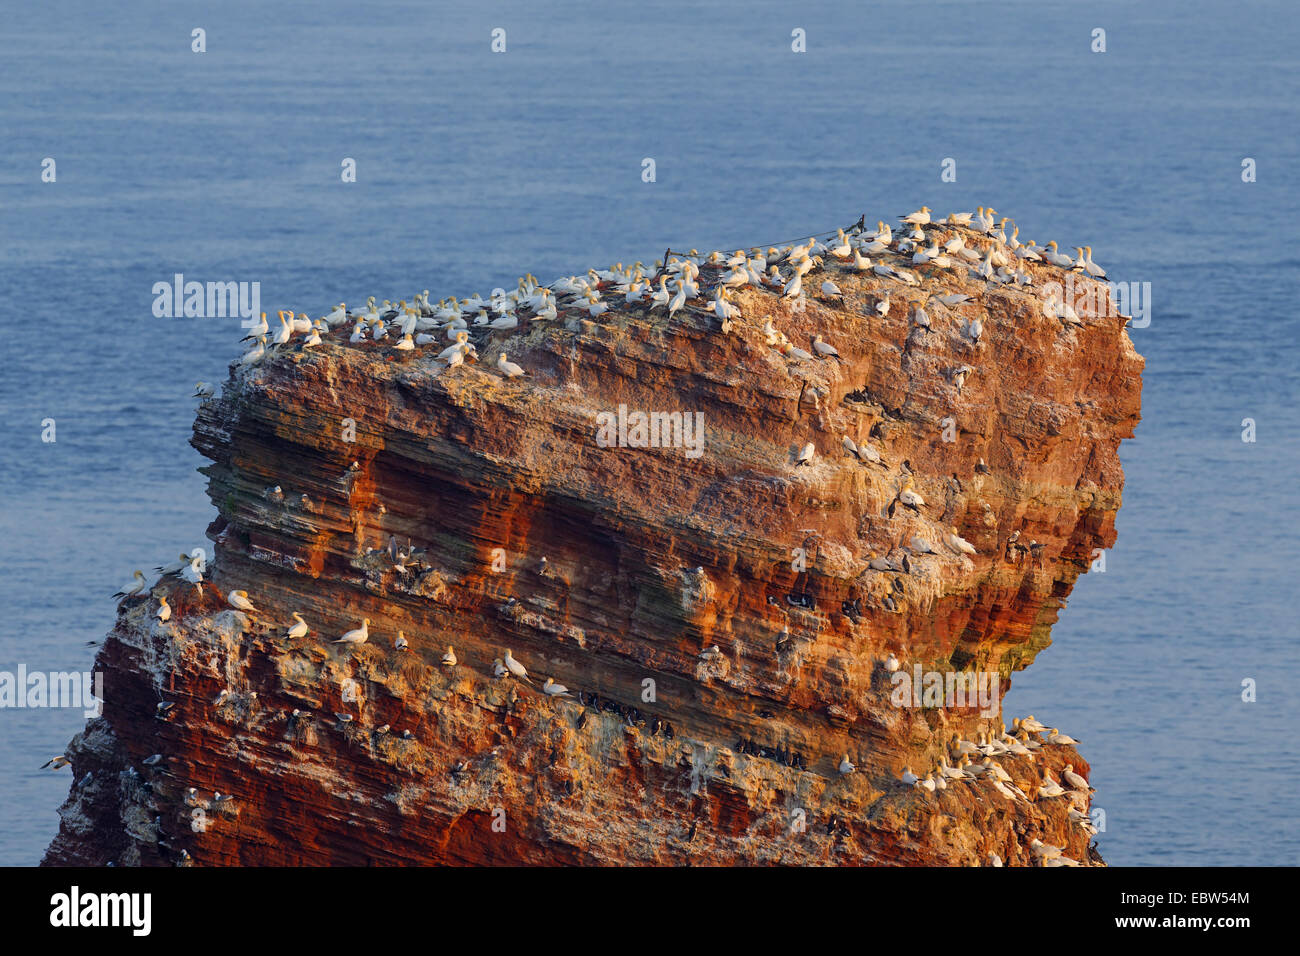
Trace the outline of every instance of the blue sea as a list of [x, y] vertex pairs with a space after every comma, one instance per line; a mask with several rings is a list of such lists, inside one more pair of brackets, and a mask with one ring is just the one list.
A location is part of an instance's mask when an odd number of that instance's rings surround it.
[[[894, 0], [797, 5], [757, 0], [722, 10], [690, 2], [445, 4], [388, 2], [102, 4], [9, 4], [0, 36], [0, 250], [6, 341], [0, 379], [0, 671], [84, 671], [115, 616], [110, 594], [132, 573], [199, 545], [213, 512], [189, 444], [195, 381], [222, 381], [239, 348], [238, 319], [154, 318], [152, 285], [173, 279], [260, 282], [264, 306], [323, 311], [337, 301], [488, 292], [528, 270], [547, 278], [617, 261], [653, 261], [667, 247], [738, 248], [933, 207], [940, 213], [991, 204], [1039, 242], [1090, 243], [1112, 278], [1151, 283], [1151, 324], [1131, 333], [1145, 360], [1142, 425], [1121, 451], [1128, 483], [1105, 571], [1081, 579], [1046, 651], [1012, 684], [1007, 714], [1031, 713], [1082, 740], [1107, 825], [1099, 846], [1112, 865], [1300, 863], [1295, 793], [1300, 792], [1300, 633], [1296, 613], [1300, 377], [1296, 365], [1300, 136], [1300, 20], [1291, 1], [1094, 3]], [[84, 725], [80, 710], [0, 710], [0, 864], [34, 865], [55, 833], [69, 773], [36, 769]], [[956, 160], [956, 182], [941, 182], [943, 160]], [[206, 53], [191, 52], [194, 29], [205, 30]], [[1255, 160], [1257, 182], [1242, 182], [1244, 158]], [[505, 29], [505, 53], [491, 52], [495, 28]], [[356, 183], [340, 179], [346, 158], [356, 161]], [[1094, 29], [1105, 29], [1106, 52], [1092, 52]], [[793, 30], [804, 30], [806, 53], [792, 52]], [[42, 182], [44, 159], [54, 159], [55, 182]], [[44, 420], [55, 420], [55, 442], [42, 442]], [[655, 182], [642, 181], [644, 159], [654, 159]], [[1257, 440], [1241, 441], [1249, 417]]]

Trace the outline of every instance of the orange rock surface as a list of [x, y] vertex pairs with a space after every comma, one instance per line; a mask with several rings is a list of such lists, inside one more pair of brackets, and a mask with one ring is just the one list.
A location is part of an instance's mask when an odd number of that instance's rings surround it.
[[[74, 784], [45, 864], [350, 865], [381, 864], [985, 864], [993, 851], [1010, 865], [1035, 863], [1028, 844], [1037, 837], [1076, 860], [1100, 862], [1062, 800], [1037, 798], [1043, 767], [1090, 772], [1075, 749], [1046, 744], [1034, 758], [998, 758], [1027, 799], [1004, 798], [983, 781], [955, 781], [936, 794], [898, 782], [905, 766], [922, 775], [939, 765], [954, 735], [971, 740], [1002, 725], [978, 706], [898, 707], [885, 661], [893, 653], [905, 671], [995, 673], [1000, 692], [1043, 646], [1075, 579], [1112, 540], [1123, 480], [1117, 449], [1139, 421], [1141, 364], [1119, 317], [1089, 317], [1077, 328], [1045, 316], [1038, 294], [927, 272], [921, 289], [836, 266], [825, 257], [842, 299], [809, 292], [799, 304], [750, 286], [733, 298], [743, 315], [726, 334], [700, 298], [674, 316], [621, 304], [594, 320], [570, 311], [505, 334], [476, 332], [480, 362], [441, 372], [427, 349], [394, 352], [391, 341], [350, 344], [343, 328], [312, 350], [287, 349], [230, 376], [220, 397], [200, 405], [192, 443], [207, 458], [214, 548], [202, 592], [172, 577], [159, 584], [176, 611], [160, 626], [153, 598], [126, 603], [94, 666], [106, 675], [105, 713], [72, 742]], [[597, 415], [627, 411], [701, 413], [700, 455], [681, 447], [600, 447]], [[765, 341], [766, 318], [801, 349], [820, 333], [841, 358], [788, 359]], [[909, 313], [941, 287], [974, 296], [961, 306], [928, 305], [932, 330], [916, 328]], [[492, 673], [507, 648], [530, 670], [532, 685]], [[884, 465], [863, 463], [842, 449], [843, 435], [878, 449]], [[387, 555], [390, 536], [417, 549], [403, 573]], [[501, 348], [530, 374], [507, 381], [494, 368]], [[908, 561], [910, 573], [870, 570], [871, 553]], [[231, 589], [246, 589], [258, 611], [241, 614], [225, 603]], [[926, 504], [915, 511], [896, 500], [908, 476]], [[329, 643], [369, 618], [368, 644]], [[962, 557], [943, 542], [954, 527], [978, 552]], [[539, 689], [548, 676], [569, 687], [573, 698], [547, 698]], [[307, 638], [286, 638], [295, 610], [310, 624]], [[962, 331], [975, 316], [985, 324], [977, 343]], [[794, 464], [805, 442], [817, 450], [809, 466]], [[704, 296], [722, 273], [703, 266]], [[1029, 269], [1041, 283], [1058, 271], [1039, 264]], [[883, 319], [873, 309], [887, 292], [893, 303]], [[938, 554], [915, 553], [919, 534]], [[960, 391], [951, 372], [970, 366]], [[448, 644], [460, 663], [439, 663]]]

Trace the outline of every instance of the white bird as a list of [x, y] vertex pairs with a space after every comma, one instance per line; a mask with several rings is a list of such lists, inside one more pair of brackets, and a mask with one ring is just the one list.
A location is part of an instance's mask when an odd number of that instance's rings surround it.
[[1034, 838], [1030, 844], [1031, 851], [1034, 855], [1043, 859], [1053, 859], [1059, 857], [1063, 851], [1060, 847], [1043, 843], [1040, 838]]
[[458, 659], [453, 649], [452, 645], [448, 645], [446, 653], [443, 654], [441, 658], [441, 664], [446, 666], [453, 667], [458, 664]]
[[884, 465], [879, 451], [870, 442], [865, 442], [857, 446], [857, 454], [862, 461], [880, 465]]
[[215, 394], [215, 388], [212, 384], [201, 382], [196, 383], [195, 391], [192, 397], [198, 397], [204, 399], [212, 398]]
[[503, 662], [510, 674], [531, 684], [532, 683], [527, 674], [526, 668], [512, 656], [512, 649], [507, 649]]
[[1073, 738], [1068, 735], [1060, 733], [1057, 728], [1051, 728], [1050, 733], [1046, 739], [1046, 743], [1070, 746], [1078, 745], [1081, 742]]
[[929, 224], [931, 220], [930, 213], [931, 209], [927, 206], [922, 206], [921, 209], [907, 216], [899, 218], [902, 222], [914, 225], [922, 225]]
[[1089, 275], [1102, 280], [1107, 280], [1107, 275], [1105, 271], [1094, 263], [1092, 259], [1092, 246], [1085, 246], [1086, 257], [1084, 261], [1084, 269]]
[[1060, 796], [1065, 793], [1065, 789], [1058, 783], [1051, 778], [1050, 772], [1045, 771], [1043, 784], [1038, 789], [1038, 795], [1040, 799], [1047, 799]]
[[399, 630], [394, 642], [394, 646], [395, 650], [401, 651], [409, 649], [409, 642], [405, 637], [403, 631]]
[[798, 454], [796, 463], [796, 467], [809, 465], [815, 457], [815, 446], [811, 441], [803, 446]]
[[830, 280], [825, 280], [821, 285], [820, 290], [823, 295], [829, 297], [842, 297], [842, 292], [834, 282]]
[[291, 616], [296, 622], [287, 629], [286, 637], [293, 639], [304, 637], [309, 633], [309, 629], [300, 612], [293, 612]]
[[918, 781], [917, 785], [932, 793], [936, 791], [936, 784], [934, 778], [933, 773], [928, 773], [926, 777], [919, 781]]
[[240, 367], [251, 365], [256, 363], [262, 359], [265, 353], [265, 336], [259, 338], [258, 343], [254, 346], [241, 357], [238, 363]]
[[280, 328], [272, 335], [272, 343], [278, 346], [282, 346], [288, 343], [292, 335], [293, 329], [292, 325], [286, 320], [283, 313], [279, 316]]
[[839, 773], [845, 775], [853, 773], [856, 769], [855, 765], [851, 762], [847, 753], [846, 752], [838, 766]]
[[911, 771], [909, 767], [905, 767], [904, 770], [899, 779], [905, 785], [912, 786], [918, 783], [920, 778]]
[[961, 554], [972, 555], [977, 554], [976, 548], [963, 538], [957, 533], [957, 529], [953, 527], [948, 535], [945, 536], [944, 541], [947, 546], [956, 553]]
[[525, 374], [524, 369], [518, 365], [507, 360], [505, 353], [503, 352], [499, 354], [497, 362], [497, 368], [505, 377], [510, 378], [521, 376]]
[[571, 696], [568, 691], [568, 688], [561, 684], [554, 682], [551, 678], [547, 678], [543, 686], [543, 692], [549, 696], [559, 697], [564, 696], [564, 697]]
[[687, 287], [684, 281], [679, 286], [678, 290], [669, 303], [668, 308], [668, 313], [670, 317], [684, 306], [687, 298]]
[[133, 572], [133, 580], [125, 585], [112, 595], [112, 597], [123, 599], [137, 595], [143, 591], [147, 584], [143, 571], [137, 570]]
[[892, 652], [887, 659], [885, 665], [886, 672], [892, 673], [896, 672], [900, 669], [901, 664], [897, 657]]
[[919, 535], [915, 535], [911, 541], [910, 546], [913, 551], [918, 554], [935, 554], [936, 552], [934, 548], [927, 539]]
[[161, 577], [177, 574], [190, 564], [191, 560], [191, 556], [181, 553], [176, 560], [165, 565], [155, 567], [155, 572], [159, 573]]
[[197, 586], [202, 584], [203, 580], [203, 569], [204, 565], [203, 558], [197, 554], [190, 559], [190, 563], [180, 572], [180, 577], [187, 582]]
[[898, 501], [908, 507], [917, 510], [925, 505], [925, 501], [923, 497], [912, 489], [913, 479], [909, 476], [905, 481], [903, 486], [898, 495]]
[[369, 619], [364, 617], [361, 627], [350, 631], [346, 633], [339, 639], [332, 642], [333, 643], [363, 644], [367, 641], [369, 636], [368, 629]]
[[1073, 771], [1073, 764], [1067, 764], [1062, 771], [1062, 777], [1073, 789], [1083, 791], [1092, 791], [1096, 788], [1092, 788], [1085, 779]]
[[165, 595], [159, 597], [159, 607], [155, 615], [159, 621], [165, 623], [171, 618], [172, 610], [168, 603]]
[[821, 335], [819, 334], [814, 337], [812, 344], [814, 351], [821, 356], [839, 358], [839, 353], [835, 347], [823, 341]]
[[256, 610], [254, 606], [247, 596], [247, 592], [241, 589], [231, 591], [228, 596], [228, 602], [230, 606], [238, 610], [251, 612]]
[[507, 675], [509, 671], [498, 657], [493, 663], [493, 676], [499, 678]]

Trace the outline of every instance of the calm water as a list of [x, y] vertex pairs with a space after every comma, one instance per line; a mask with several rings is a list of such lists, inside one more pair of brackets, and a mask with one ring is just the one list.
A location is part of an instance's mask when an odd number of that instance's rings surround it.
[[[1300, 460], [1296, 335], [1300, 22], [1291, 3], [954, 3], [830, 3], [802, 9], [761, 1], [716, 14], [688, 3], [591, 4], [560, 17], [523, 2], [441, 11], [426, 3], [313, 4], [273, 10], [260, 3], [148, 5], [147, 11], [85, 2], [8, 8], [0, 43], [0, 240], [7, 343], [0, 378], [0, 670], [84, 670], [114, 615], [109, 595], [131, 572], [199, 544], [212, 515], [188, 440], [196, 379], [220, 381], [237, 348], [236, 319], [153, 319], [151, 285], [180, 271], [192, 279], [261, 281], [264, 305], [312, 308], [433, 289], [435, 296], [509, 285], [525, 267], [546, 278], [617, 260], [654, 259], [667, 245], [735, 248], [934, 205], [940, 212], [989, 204], [1018, 219], [1022, 237], [1091, 243], [1113, 277], [1152, 283], [1152, 324], [1132, 334], [1146, 360], [1143, 425], [1123, 452], [1128, 486], [1106, 572], [1082, 579], [1046, 653], [1014, 683], [1007, 712], [1032, 713], [1082, 739], [1109, 825], [1100, 846], [1113, 864], [1298, 864], [1297, 677], [1295, 469]], [[82, 726], [80, 711], [0, 710], [0, 864], [34, 864], [55, 832], [68, 776], [35, 770]], [[492, 28], [507, 29], [507, 53], [488, 52]], [[1108, 53], [1089, 52], [1092, 28], [1106, 28]], [[1242, 157], [1257, 159], [1259, 182], [1241, 183]], [[192, 28], [206, 28], [208, 53], [190, 53]], [[340, 183], [342, 158], [357, 160], [358, 183]], [[39, 182], [43, 157], [57, 160], [57, 183]], [[943, 158], [957, 159], [957, 183], [939, 182]], [[808, 53], [790, 52], [793, 28], [807, 30]], [[1256, 419], [1258, 442], [1240, 441], [1242, 418]], [[1245, 677], [1258, 681], [1258, 702], [1240, 702]], [[641, 182], [642, 158], [655, 158], [658, 182]], [[57, 443], [41, 443], [42, 419], [56, 419]]]

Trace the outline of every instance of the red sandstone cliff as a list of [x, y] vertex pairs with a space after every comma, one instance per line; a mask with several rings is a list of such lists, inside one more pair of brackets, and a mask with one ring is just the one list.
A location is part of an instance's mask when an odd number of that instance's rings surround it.
[[[699, 299], [674, 316], [621, 305], [594, 320], [571, 313], [506, 334], [477, 335], [481, 362], [439, 374], [428, 351], [395, 352], [389, 342], [350, 345], [342, 329], [310, 351], [285, 351], [230, 376], [220, 397], [200, 405], [192, 443], [208, 458], [215, 552], [202, 592], [171, 577], [159, 585], [176, 612], [158, 625], [153, 598], [126, 603], [95, 664], [106, 676], [106, 708], [72, 744], [74, 783], [46, 864], [688, 863], [983, 864], [994, 851], [1010, 864], [1030, 864], [1035, 837], [1088, 861], [1087, 835], [1067, 819], [1065, 801], [1036, 798], [1043, 768], [1089, 770], [1073, 748], [1046, 745], [1035, 758], [1000, 758], [1027, 799], [1006, 799], [973, 781], [934, 794], [898, 783], [904, 765], [922, 774], [936, 766], [954, 734], [970, 739], [1000, 723], [971, 707], [901, 708], [891, 703], [887, 657], [928, 672], [996, 671], [1003, 682], [1031, 662], [1093, 550], [1110, 546], [1123, 478], [1116, 449], [1138, 422], [1141, 365], [1119, 318], [1087, 318], [1076, 328], [1046, 317], [1036, 293], [943, 276], [941, 287], [975, 296], [955, 309], [930, 304], [930, 332], [913, 327], [908, 314], [941, 284], [936, 274], [922, 290], [828, 264], [843, 300], [809, 294], [801, 312], [773, 292], [749, 287], [734, 298], [744, 317], [725, 335]], [[629, 410], [703, 413], [702, 455], [674, 448], [602, 448], [596, 441], [598, 412]], [[764, 318], [802, 349], [819, 333], [842, 359], [790, 360], [765, 342]], [[529, 668], [534, 685], [492, 675], [506, 648]], [[862, 463], [841, 448], [843, 434], [880, 450], [885, 466]], [[391, 535], [420, 550], [403, 575], [385, 553]], [[530, 376], [506, 381], [493, 367], [502, 345]], [[908, 559], [911, 574], [869, 570], [869, 553]], [[371, 641], [360, 647], [328, 643], [369, 617]], [[927, 503], [915, 513], [895, 500], [906, 475]], [[230, 590], [245, 589], [259, 610], [245, 615], [225, 603]], [[978, 552], [962, 558], [942, 543], [953, 526]], [[552, 676], [582, 700], [548, 699], [538, 690]], [[302, 611], [311, 635], [286, 639], [291, 611]], [[985, 323], [978, 344], [961, 331], [973, 316]], [[809, 467], [793, 464], [806, 441], [818, 451]], [[903, 550], [920, 533], [938, 555]], [[699, 283], [706, 296], [719, 271], [704, 265]], [[887, 318], [873, 313], [885, 291], [893, 297]], [[791, 567], [795, 548], [808, 554], [804, 574]], [[355, 421], [355, 442], [344, 441], [344, 418]], [[960, 391], [951, 371], [971, 367]], [[450, 643], [460, 663], [439, 664]], [[857, 772], [836, 770], [846, 752]], [[1056, 270], [1030, 267], [1040, 283]]]

